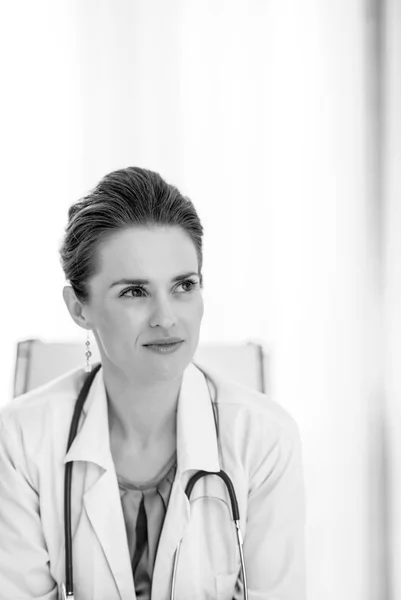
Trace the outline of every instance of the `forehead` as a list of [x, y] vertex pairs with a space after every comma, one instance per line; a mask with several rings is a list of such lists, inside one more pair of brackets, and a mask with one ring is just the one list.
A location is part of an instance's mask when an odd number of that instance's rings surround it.
[[114, 232], [106, 239], [100, 243], [97, 254], [99, 270], [98, 274], [112, 277], [119, 276], [133, 276], [137, 277], [144, 276], [151, 278], [168, 278], [176, 273], [176, 271], [189, 270], [197, 271], [198, 265], [196, 249], [191, 238], [181, 227], [141, 227], [136, 226]]

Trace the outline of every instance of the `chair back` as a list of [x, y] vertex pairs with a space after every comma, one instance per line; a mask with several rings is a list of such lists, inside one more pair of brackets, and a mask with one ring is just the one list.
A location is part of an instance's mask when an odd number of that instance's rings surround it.
[[[67, 342], [45, 342], [38, 339], [19, 341], [17, 351], [14, 384], [14, 398], [52, 380], [80, 366], [85, 367], [85, 347], [83, 343]], [[198, 361], [200, 366], [209, 367], [214, 371], [220, 372], [223, 376], [236, 381], [246, 386], [266, 393], [266, 383], [267, 361], [262, 345], [252, 342], [241, 344], [211, 344], [199, 345], [194, 357], [194, 362]], [[100, 361], [100, 355], [96, 343], [92, 340], [91, 349], [93, 362]]]

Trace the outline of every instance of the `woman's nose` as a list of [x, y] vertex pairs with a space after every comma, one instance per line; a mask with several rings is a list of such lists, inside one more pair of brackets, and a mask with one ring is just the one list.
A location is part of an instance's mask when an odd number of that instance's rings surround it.
[[159, 326], [165, 328], [163, 329], [168, 329], [173, 326], [176, 322], [176, 317], [171, 305], [167, 300], [161, 300], [156, 303], [156, 305], [150, 319], [150, 325], [153, 327]]

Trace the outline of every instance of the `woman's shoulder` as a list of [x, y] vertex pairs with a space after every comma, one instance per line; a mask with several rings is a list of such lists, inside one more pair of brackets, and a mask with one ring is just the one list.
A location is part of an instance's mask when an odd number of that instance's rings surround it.
[[0, 420], [6, 428], [29, 429], [34, 429], [38, 423], [45, 424], [52, 415], [57, 414], [60, 419], [68, 418], [72, 413], [76, 398], [83, 381], [85, 373], [82, 368], [76, 368], [42, 385], [7, 402], [0, 410]]
[[202, 368], [211, 389], [212, 399], [217, 409], [218, 436], [222, 448], [226, 448], [224, 454], [227, 467], [231, 467], [232, 472], [247, 472], [252, 482], [251, 487], [264, 480], [279, 464], [283, 464], [291, 456], [300, 456], [300, 445], [301, 439], [299, 427], [292, 415], [282, 406], [267, 395], [255, 389], [248, 387], [213, 370], [206, 368]]
[[257, 421], [265, 426], [291, 432], [298, 433], [298, 426], [292, 415], [281, 405], [264, 393], [253, 388], [247, 386], [208, 367], [201, 366], [202, 371], [206, 377], [214, 399], [222, 413], [226, 413], [227, 416], [231, 415], [246, 421]]

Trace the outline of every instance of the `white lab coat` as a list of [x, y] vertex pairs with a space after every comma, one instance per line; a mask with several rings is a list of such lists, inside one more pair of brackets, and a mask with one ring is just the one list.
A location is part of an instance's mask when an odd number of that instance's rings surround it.
[[[305, 513], [300, 441], [296, 423], [282, 408], [262, 394], [208, 373], [191, 363], [184, 372], [177, 412], [177, 471], [157, 552], [152, 585], [152, 600], [169, 600], [174, 555], [179, 542], [183, 537], [177, 571], [176, 600], [230, 600], [243, 597], [240, 590], [234, 593], [240, 563], [229, 497], [221, 478], [212, 475], [202, 479], [195, 485], [189, 503], [185, 494], [186, 483], [197, 470], [217, 471], [224, 469], [233, 481], [239, 505], [250, 600], [305, 600], [304, 533]], [[84, 377], [83, 370], [76, 370], [8, 403], [0, 413], [0, 600], [56, 600], [65, 577], [63, 504], [65, 463], [74, 461], [72, 495], [73, 567], [76, 600], [132, 600], [136, 598], [117, 479], [110, 450], [106, 393], [101, 368], [89, 391], [77, 436], [66, 455], [67, 440], [74, 404]], [[218, 402], [219, 439], [217, 435], [209, 389]]]

